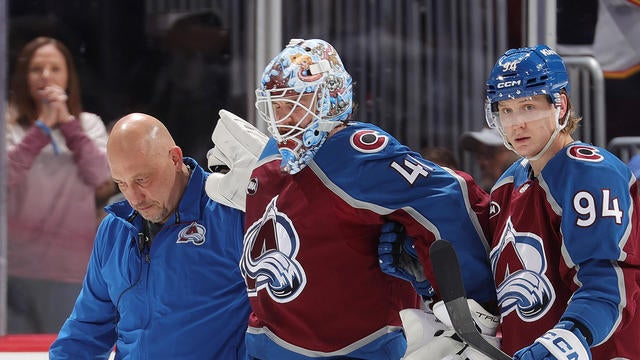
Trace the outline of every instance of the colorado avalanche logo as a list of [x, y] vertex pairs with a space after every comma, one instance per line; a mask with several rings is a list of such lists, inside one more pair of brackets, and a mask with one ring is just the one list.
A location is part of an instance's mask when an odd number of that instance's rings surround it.
[[374, 153], [384, 149], [388, 143], [389, 139], [388, 137], [373, 130], [360, 130], [351, 135], [350, 142], [353, 148], [363, 153]]
[[206, 230], [203, 226], [195, 222], [193, 222], [188, 226], [184, 228], [180, 231], [178, 235], [178, 239], [175, 243], [186, 243], [191, 242], [196, 245], [201, 245], [205, 242], [205, 238]]
[[502, 316], [506, 316], [514, 310], [523, 321], [532, 322], [544, 316], [555, 300], [556, 295], [545, 273], [547, 267], [541, 237], [531, 233], [519, 233], [514, 228], [509, 218], [499, 244], [490, 253], [493, 272], [498, 285], [497, 294]]
[[574, 159], [586, 161], [591, 162], [600, 162], [604, 160], [604, 157], [599, 153], [598, 149], [590, 146], [582, 145], [574, 145], [569, 147], [566, 151], [568, 156]]
[[265, 289], [274, 301], [284, 303], [294, 300], [301, 292], [306, 284], [306, 276], [302, 267], [296, 259], [300, 244], [297, 233], [290, 220], [286, 215], [278, 211], [276, 206], [277, 196], [269, 202], [262, 218], [258, 220], [249, 227], [244, 238], [244, 246], [243, 253], [240, 263], [240, 267], [245, 279], [249, 296], [256, 296], [261, 289]]

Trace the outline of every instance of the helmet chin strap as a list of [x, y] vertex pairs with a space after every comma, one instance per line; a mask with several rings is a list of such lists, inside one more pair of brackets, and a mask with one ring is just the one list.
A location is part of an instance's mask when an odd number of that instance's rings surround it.
[[[542, 157], [550, 147], [557, 137], [561, 130], [565, 128], [568, 122], [569, 115], [569, 111], [566, 113], [563, 124], [560, 124], [559, 118], [560, 108], [556, 108], [555, 117], [555, 121], [556, 125], [554, 131], [545, 145], [542, 150], [535, 155], [531, 157], [524, 157], [530, 161], [535, 161]], [[503, 139], [504, 146], [508, 149], [512, 151], [518, 153], [507, 139], [506, 135], [503, 129], [499, 127], [498, 129]]]
[[530, 161], [535, 161], [541, 158], [546, 152], [550, 147], [557, 137], [561, 130], [565, 128], [568, 122], [569, 112], [568, 110], [564, 119], [563, 124], [560, 124], [559, 115], [561, 108], [557, 107], [555, 114], [555, 123], [556, 125], [554, 131], [545, 145], [542, 150], [535, 155], [531, 157], [525, 157]]

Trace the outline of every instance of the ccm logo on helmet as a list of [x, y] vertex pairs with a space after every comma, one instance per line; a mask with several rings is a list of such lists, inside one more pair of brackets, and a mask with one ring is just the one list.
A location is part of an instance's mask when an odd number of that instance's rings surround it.
[[499, 83], [496, 85], [498, 89], [512, 87], [521, 85], [521, 80], [515, 80], [511, 81], [507, 81]]

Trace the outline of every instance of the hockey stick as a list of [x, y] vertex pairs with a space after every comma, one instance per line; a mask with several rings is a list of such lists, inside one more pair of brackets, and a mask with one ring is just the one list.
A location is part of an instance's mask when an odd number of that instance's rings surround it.
[[512, 360], [512, 358], [488, 342], [481, 334], [477, 328], [473, 319], [468, 305], [460, 268], [458, 260], [453, 246], [447, 240], [437, 240], [430, 246], [430, 256], [433, 269], [441, 295], [455, 331], [465, 343], [495, 360]]

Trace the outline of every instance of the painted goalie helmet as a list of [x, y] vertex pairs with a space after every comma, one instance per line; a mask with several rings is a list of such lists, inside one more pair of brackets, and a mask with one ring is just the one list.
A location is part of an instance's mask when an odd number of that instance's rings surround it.
[[503, 132], [499, 117], [497, 105], [499, 101], [545, 94], [549, 96], [551, 101], [554, 105], [558, 104], [560, 93], [563, 88], [569, 94], [569, 83], [568, 74], [563, 60], [555, 51], [545, 45], [536, 45], [538, 46], [508, 50], [498, 60], [492, 70], [486, 84], [485, 116], [488, 125], [493, 128], [497, 127]]
[[281, 171], [294, 174], [305, 168], [325, 141], [330, 131], [348, 120], [352, 111], [352, 79], [334, 48], [327, 42], [317, 39], [306, 40], [292, 39], [288, 45], [268, 64], [263, 73], [259, 87], [256, 91], [256, 106], [259, 117], [266, 122], [268, 130], [278, 143], [279, 150], [282, 155]]

